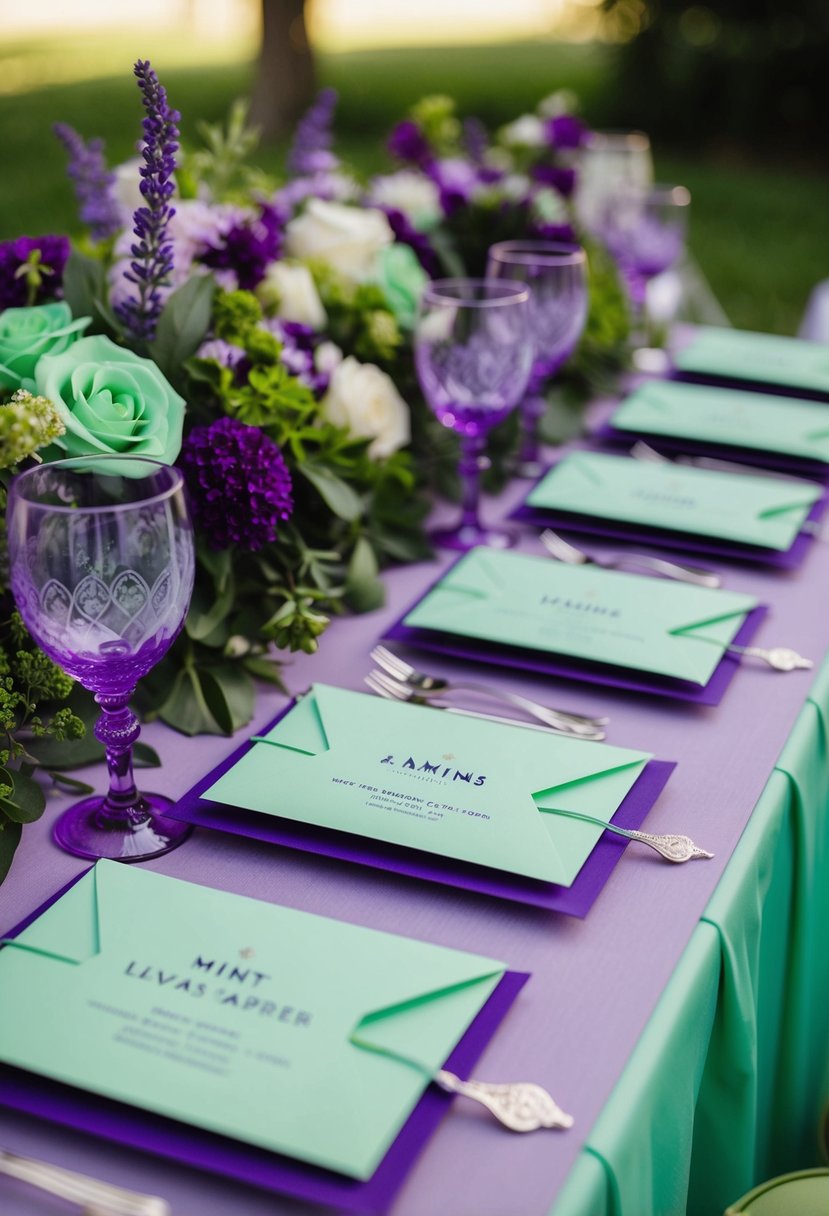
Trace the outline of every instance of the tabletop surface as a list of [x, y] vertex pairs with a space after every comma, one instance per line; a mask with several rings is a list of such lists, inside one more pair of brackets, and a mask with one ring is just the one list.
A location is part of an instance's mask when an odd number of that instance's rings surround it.
[[[650, 751], [679, 765], [644, 826], [650, 831], [683, 831], [715, 854], [714, 860], [673, 867], [638, 845], [628, 848], [584, 921], [200, 829], [179, 850], [146, 865], [159, 872], [360, 924], [504, 959], [513, 968], [533, 974], [474, 1073], [487, 1080], [534, 1080], [547, 1087], [576, 1121], [573, 1130], [516, 1136], [504, 1131], [467, 1103], [457, 1102], [409, 1176], [392, 1211], [398, 1216], [545, 1216], [621, 1072], [721, 875], [808, 694], [815, 672], [777, 673], [754, 661], [744, 661], [719, 707], [709, 708], [488, 668], [486, 679], [569, 710], [609, 714], [608, 743]], [[305, 1205], [0, 1110], [0, 1145], [168, 1199], [175, 1216], [309, 1214]], [[829, 647], [829, 545], [816, 541], [800, 571], [779, 572], [713, 562], [730, 590], [751, 593], [772, 607], [755, 640], [758, 645], [789, 645], [819, 664]], [[372, 644], [450, 561], [448, 554], [438, 561], [389, 572], [387, 606], [366, 616], [339, 619], [323, 637], [318, 656], [291, 656], [283, 672], [290, 691], [299, 693], [315, 680], [361, 690]], [[0, 934], [88, 865], [57, 850], [48, 833], [65, 800], [53, 795], [42, 821], [27, 827], [10, 876], [0, 890]], [[268, 690], [259, 697], [254, 722], [234, 739], [204, 737], [188, 740], [154, 723], [141, 736], [162, 755], [162, 769], [138, 771], [145, 786], [177, 797], [286, 703], [284, 696]], [[50, 1216], [56, 1201], [0, 1177], [0, 1206], [5, 1216]], [[528, 490], [518, 481], [484, 513], [494, 516], [512, 508]], [[468, 665], [422, 655], [422, 665], [444, 674], [468, 673]], [[521, 548], [542, 551], [528, 528]], [[612, 553], [613, 546], [588, 542], [585, 549]], [[92, 769], [88, 778], [101, 786], [104, 770]]]

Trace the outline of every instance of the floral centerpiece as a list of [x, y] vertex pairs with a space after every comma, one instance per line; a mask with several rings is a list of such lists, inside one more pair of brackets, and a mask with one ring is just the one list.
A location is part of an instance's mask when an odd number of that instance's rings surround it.
[[[572, 235], [573, 159], [584, 129], [578, 118], [559, 112], [521, 119], [491, 140], [478, 124], [460, 125], [446, 99], [427, 99], [393, 131], [389, 146], [401, 166], [362, 185], [333, 152], [331, 126], [337, 95], [325, 89], [296, 131], [285, 182], [278, 187], [247, 163], [255, 141], [238, 104], [225, 127], [204, 127], [205, 146], [184, 156], [179, 146], [178, 116], [150, 64], [139, 60], [134, 70], [145, 111], [141, 157], [111, 170], [100, 143], [57, 123], [86, 236], [72, 244], [63, 236], [21, 237], [0, 247], [0, 481], [30, 459], [52, 460], [71, 455], [129, 453], [180, 465], [187, 483], [196, 530], [197, 577], [186, 628], [165, 661], [143, 682], [144, 711], [187, 733], [229, 733], [251, 719], [256, 679], [280, 684], [279, 650], [314, 651], [332, 613], [373, 609], [382, 602], [381, 567], [429, 555], [421, 524], [429, 506], [426, 491], [454, 466], [453, 437], [439, 427], [421, 402], [414, 373], [411, 337], [420, 293], [429, 275], [480, 270], [487, 244], [510, 234]], [[28, 640], [11, 603], [5, 562], [0, 567], [4, 622], [0, 639], [0, 688], [8, 745], [0, 756], [0, 880], [11, 859], [22, 822], [42, 811], [43, 793], [32, 777], [37, 764], [74, 786], [64, 769], [94, 757], [96, 742], [79, 743], [87, 710], [68, 682]], [[601, 286], [592, 326], [606, 325], [611, 290]], [[614, 322], [599, 344], [612, 362], [621, 325]], [[594, 297], [604, 271], [593, 266]]]

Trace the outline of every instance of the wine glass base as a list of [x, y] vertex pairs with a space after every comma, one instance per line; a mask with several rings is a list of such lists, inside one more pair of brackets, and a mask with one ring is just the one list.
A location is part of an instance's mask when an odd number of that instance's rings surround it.
[[512, 548], [518, 542], [518, 530], [508, 527], [488, 527], [469, 525], [463, 525], [459, 527], [434, 530], [429, 533], [430, 540], [438, 547], [464, 552], [478, 546], [483, 546], [499, 549]]
[[60, 816], [53, 828], [53, 838], [61, 848], [73, 855], [94, 860], [105, 858], [127, 862], [137, 862], [161, 855], [177, 847], [192, 833], [192, 825], [168, 817], [167, 813], [175, 803], [162, 795], [148, 793], [141, 796], [141, 814], [132, 819], [108, 818], [104, 807], [105, 799], [103, 795], [92, 796], [73, 805]]

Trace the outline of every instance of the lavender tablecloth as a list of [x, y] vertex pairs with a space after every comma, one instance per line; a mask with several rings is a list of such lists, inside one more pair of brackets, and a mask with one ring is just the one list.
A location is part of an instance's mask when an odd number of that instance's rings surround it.
[[[182, 848], [149, 865], [161, 872], [275, 902], [496, 957], [534, 974], [476, 1071], [493, 1080], [531, 1078], [545, 1085], [577, 1120], [572, 1132], [510, 1136], [459, 1102], [415, 1167], [394, 1209], [394, 1216], [536, 1216], [548, 1213], [620, 1076], [711, 897], [807, 697], [814, 674], [806, 671], [783, 675], [747, 661], [718, 708], [705, 708], [499, 671], [488, 673], [494, 681], [573, 710], [610, 714], [609, 741], [680, 762], [646, 825], [653, 831], [683, 830], [716, 854], [713, 860], [673, 868], [639, 847], [630, 847], [584, 922], [391, 876], [201, 830]], [[0, 1144], [169, 1199], [175, 1216], [271, 1216], [310, 1211], [307, 1207], [0, 1111]], [[829, 646], [829, 546], [819, 544], [799, 571], [782, 574], [720, 566], [729, 589], [752, 593], [773, 607], [756, 640], [760, 644], [785, 644], [821, 662]], [[440, 565], [431, 563], [390, 573], [386, 608], [370, 615], [336, 621], [315, 658], [296, 657], [285, 671], [288, 687], [299, 692], [315, 678], [359, 690], [374, 640], [436, 575]], [[0, 891], [0, 934], [85, 866], [53, 846], [48, 833], [62, 804], [56, 797], [41, 822], [28, 828], [10, 877]], [[185, 740], [155, 724], [144, 735], [165, 759], [162, 770], [146, 774], [149, 785], [178, 796], [239, 741], [211, 738]], [[0, 1206], [5, 1216], [49, 1216], [56, 1204], [15, 1183], [0, 1179]], [[283, 702], [271, 692], [261, 696], [250, 732], [255, 733]], [[515, 506], [523, 489], [518, 483], [488, 509], [501, 516]], [[429, 662], [447, 675], [464, 669], [458, 662]], [[541, 552], [529, 531], [522, 545]]]

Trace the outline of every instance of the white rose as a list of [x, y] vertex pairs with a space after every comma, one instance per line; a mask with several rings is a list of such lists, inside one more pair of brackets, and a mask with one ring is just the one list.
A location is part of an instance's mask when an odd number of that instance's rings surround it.
[[385, 246], [393, 242], [394, 235], [386, 217], [381, 211], [369, 208], [363, 209], [311, 198], [302, 214], [290, 221], [286, 229], [287, 240], [286, 249], [290, 257], [321, 259], [349, 281], [358, 283], [369, 279], [374, 271], [377, 254]]
[[343, 359], [343, 353], [339, 346], [329, 340], [319, 344], [314, 353], [314, 365], [317, 372], [323, 375], [330, 375]]
[[312, 275], [305, 265], [278, 261], [270, 265], [257, 293], [266, 305], [274, 303], [276, 316], [283, 320], [300, 323], [318, 331], [324, 329], [327, 321], [327, 315], [318, 294]]
[[350, 355], [333, 370], [328, 391], [321, 403], [324, 415], [335, 425], [346, 428], [353, 436], [372, 439], [368, 454], [373, 458], [382, 458], [390, 455], [409, 442], [411, 436], [409, 411], [390, 377], [375, 365], [360, 363]]
[[499, 133], [500, 140], [509, 146], [519, 146], [531, 148], [542, 147], [546, 144], [546, 137], [544, 123], [536, 115], [526, 114], [502, 128]]
[[438, 188], [432, 180], [421, 173], [411, 170], [402, 170], [391, 174], [378, 176], [372, 181], [370, 191], [370, 200], [373, 204], [399, 210], [424, 229], [432, 226], [440, 219], [441, 211]]

